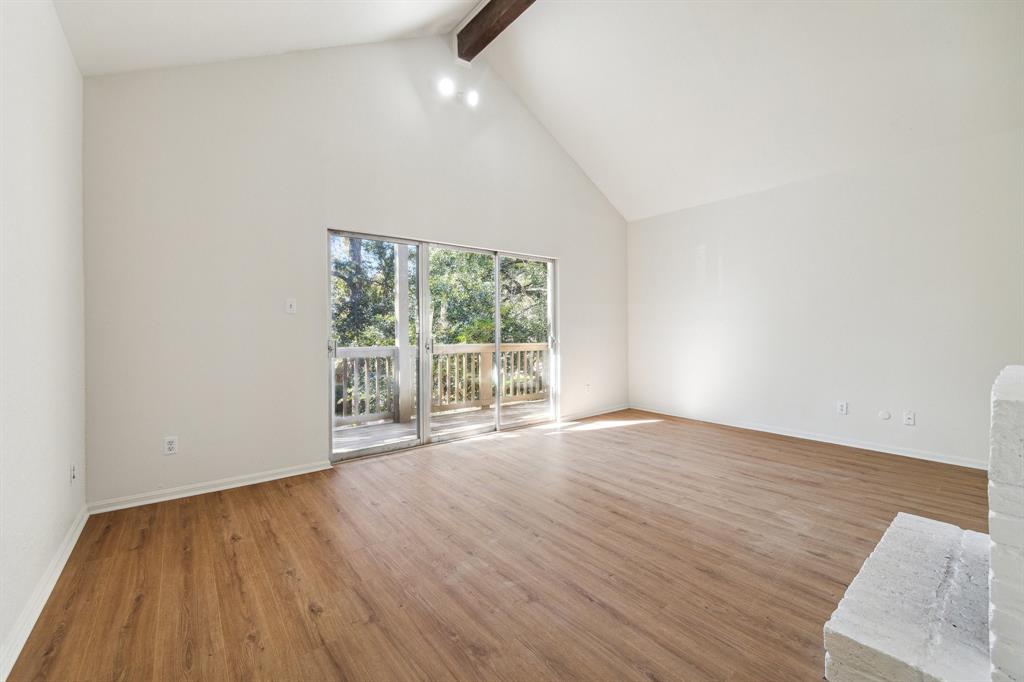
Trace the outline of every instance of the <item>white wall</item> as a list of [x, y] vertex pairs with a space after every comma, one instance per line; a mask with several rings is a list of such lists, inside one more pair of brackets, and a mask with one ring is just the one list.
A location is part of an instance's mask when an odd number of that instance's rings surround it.
[[[987, 459], [989, 388], [1002, 366], [1024, 361], [1024, 132], [1018, 129], [961, 141], [861, 168], [633, 223], [628, 227], [630, 397], [632, 404], [672, 414], [984, 467]], [[917, 426], [902, 426], [900, 416], [904, 409], [916, 411]], [[836, 414], [836, 400], [849, 401], [849, 416]], [[894, 417], [882, 422], [876, 414], [884, 408]]]
[[[468, 70], [455, 67], [444, 40], [431, 38], [90, 79], [86, 81], [85, 136], [89, 500], [97, 501], [328, 460], [326, 228], [333, 227], [525, 252], [558, 258], [562, 353], [562, 414], [588, 413], [622, 405], [626, 400], [625, 222], [485, 63]], [[477, 111], [437, 98], [433, 84], [446, 73], [481, 90], [482, 102]], [[181, 453], [169, 458], [159, 454], [164, 435], [179, 435]], [[298, 298], [298, 316], [284, 314], [285, 298]]]
[[[45, 600], [84, 518], [84, 351], [81, 151], [82, 117], [82, 80], [67, 46], [53, 6], [50, 2], [0, 2], [0, 80], [3, 98], [0, 107], [0, 323], [0, 646], [0, 679], [4, 679]], [[79, 478], [72, 485], [69, 472], [72, 463], [77, 466]]]

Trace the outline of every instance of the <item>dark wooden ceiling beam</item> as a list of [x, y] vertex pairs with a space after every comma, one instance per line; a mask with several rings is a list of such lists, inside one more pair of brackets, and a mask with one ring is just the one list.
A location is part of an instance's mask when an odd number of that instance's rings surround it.
[[457, 49], [458, 57], [466, 61], [471, 61], [504, 30], [516, 20], [535, 0], [491, 0], [457, 33]]

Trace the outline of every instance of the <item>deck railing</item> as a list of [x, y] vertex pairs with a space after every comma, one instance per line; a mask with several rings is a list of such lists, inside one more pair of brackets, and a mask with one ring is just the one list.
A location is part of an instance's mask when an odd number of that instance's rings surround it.
[[394, 346], [375, 347], [344, 347], [335, 349], [335, 425], [353, 424], [394, 418], [397, 405], [397, 394], [396, 375], [398, 363], [398, 348]]
[[[438, 344], [433, 347], [433, 361], [431, 371], [431, 413], [438, 413], [473, 407], [488, 407], [495, 402], [495, 384], [500, 373], [503, 404], [544, 399], [549, 395], [548, 376], [549, 356], [547, 343], [502, 343], [501, 356], [495, 373], [495, 344]], [[397, 418], [398, 402], [397, 374], [400, 364], [399, 349], [394, 346], [374, 347], [342, 347], [335, 350], [335, 425], [356, 424]]]
[[501, 369], [503, 378], [503, 403], [512, 403], [540, 399], [546, 396], [548, 391], [547, 374], [548, 345], [544, 343], [510, 343], [501, 345], [502, 353]]

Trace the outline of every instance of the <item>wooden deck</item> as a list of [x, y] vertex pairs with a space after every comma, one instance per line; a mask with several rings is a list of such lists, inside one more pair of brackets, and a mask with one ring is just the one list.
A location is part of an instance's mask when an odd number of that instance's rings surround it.
[[[338, 427], [333, 430], [334, 453], [341, 456], [369, 447], [410, 443], [417, 439], [417, 423], [415, 419], [407, 423], [385, 422], [358, 426]], [[484, 429], [494, 424], [494, 407], [487, 407], [456, 412], [435, 414], [431, 418], [431, 429], [434, 434], [453, 437]], [[547, 399], [503, 405], [502, 410], [506, 425], [539, 419], [551, 411]]]
[[532, 427], [341, 464], [331, 470], [92, 516], [8, 680], [266, 680], [314, 682], [332, 680], [686, 680], [820, 680], [823, 672], [822, 625], [897, 511], [906, 511], [985, 532], [987, 505], [985, 472], [629, 410], [577, 424]]

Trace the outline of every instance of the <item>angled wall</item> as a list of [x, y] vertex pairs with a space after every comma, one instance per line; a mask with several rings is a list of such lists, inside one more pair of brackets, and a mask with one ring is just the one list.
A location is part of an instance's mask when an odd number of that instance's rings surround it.
[[[89, 500], [103, 501], [204, 482], [326, 463], [328, 457], [327, 288], [327, 227], [427, 239], [558, 258], [563, 415], [592, 413], [623, 405], [626, 399], [625, 222], [484, 62], [467, 71], [456, 66], [443, 39], [430, 38], [87, 79], [85, 103], [85, 216], [86, 236]], [[438, 98], [434, 83], [445, 73], [480, 91], [482, 100], [476, 111]], [[179, 455], [161, 456], [162, 437], [179, 436]], [[297, 298], [298, 315], [285, 315], [285, 298]]]
[[[82, 81], [51, 2], [0, 2], [0, 233], [0, 648], [0, 680], [5, 678], [46, 599], [85, 520], [84, 365], [84, 332], [81, 153], [82, 127]], [[78, 478], [71, 480], [70, 467], [75, 465]]]

